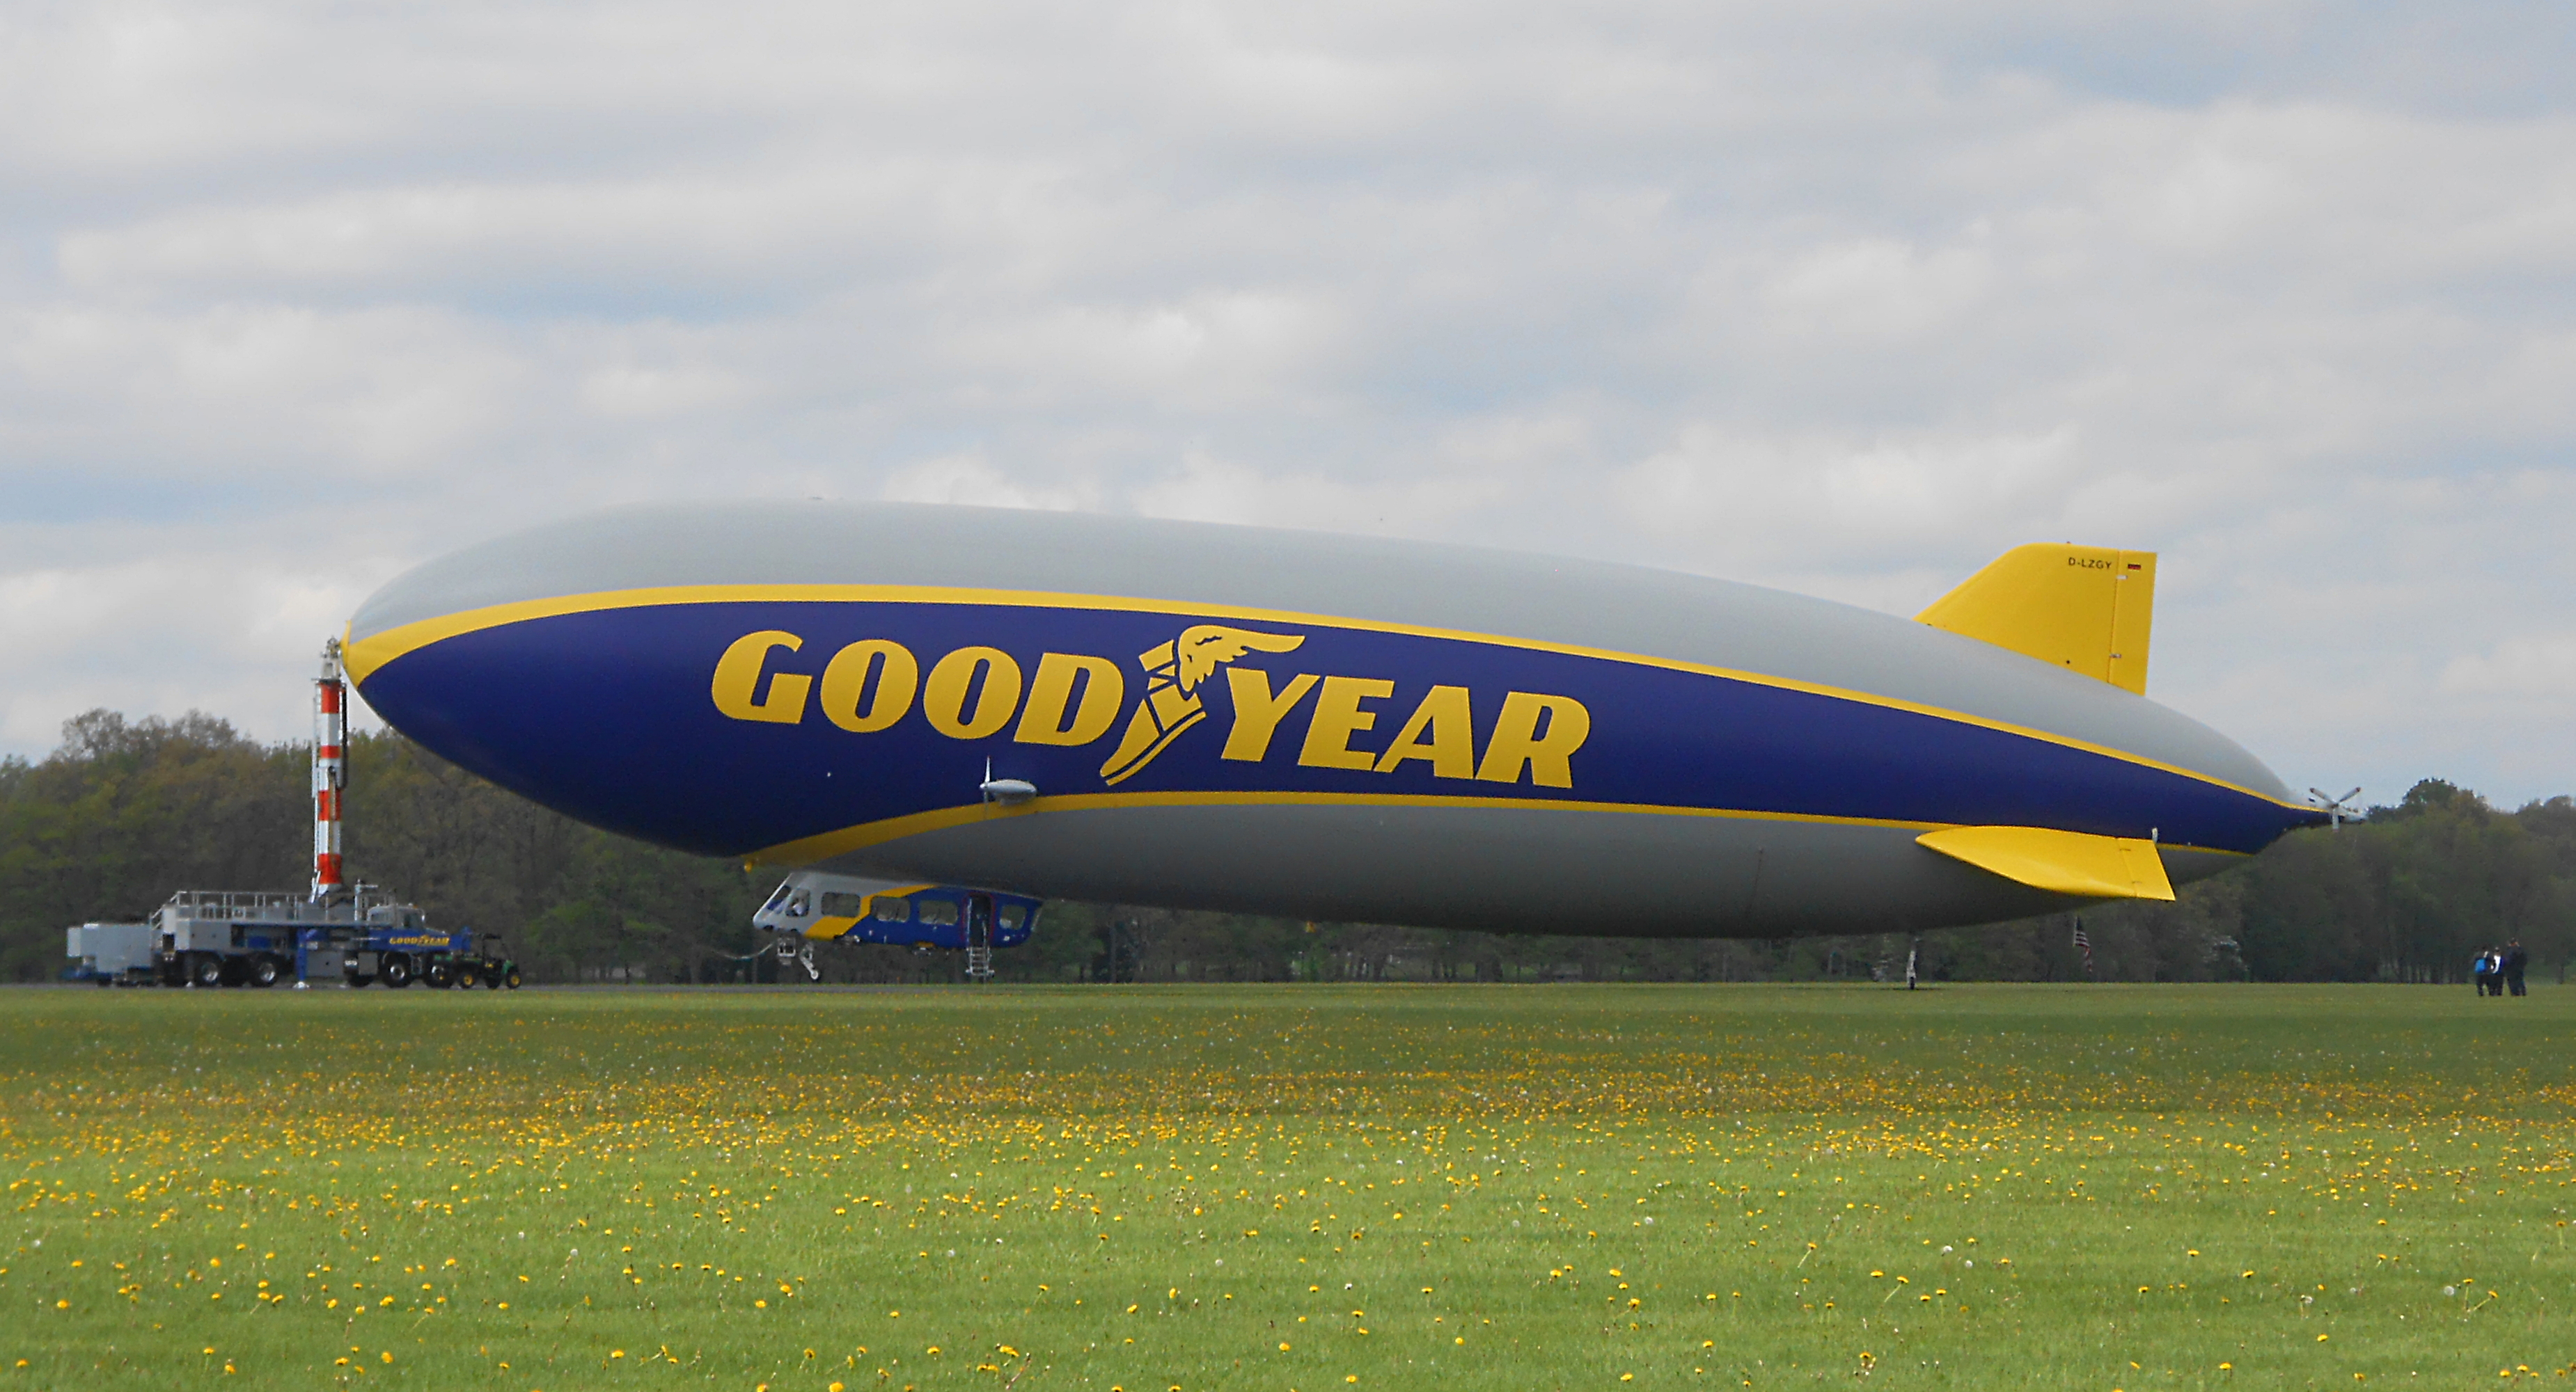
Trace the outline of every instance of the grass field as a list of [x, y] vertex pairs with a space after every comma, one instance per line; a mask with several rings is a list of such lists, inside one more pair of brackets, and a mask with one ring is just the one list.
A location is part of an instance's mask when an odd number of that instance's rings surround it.
[[2576, 1095], [2576, 990], [2492, 1003], [2434, 988], [1863, 988], [1541, 986], [444, 993], [15, 991], [0, 997], [0, 1158], [14, 1231], [0, 1237], [0, 1380], [32, 1387], [768, 1388], [772, 1392], [971, 1387], [1121, 1389], [1653, 1388], [1815, 1385], [2096, 1388], [2494, 1384], [2501, 1375], [2563, 1378], [2576, 1358], [2576, 1257], [2567, 1244]]

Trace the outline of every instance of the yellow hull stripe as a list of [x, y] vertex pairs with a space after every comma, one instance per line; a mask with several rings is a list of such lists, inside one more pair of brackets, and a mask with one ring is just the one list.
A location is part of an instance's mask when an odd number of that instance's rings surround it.
[[[1561, 811], [1741, 820], [1893, 829], [1921, 833], [1942, 830], [1955, 824], [1727, 809], [1543, 799], [1280, 792], [1157, 792], [1153, 793], [1102, 793], [1041, 796], [1019, 804], [974, 803], [856, 825], [760, 850], [745, 858], [752, 862], [791, 866], [808, 865], [909, 837], [989, 821], [1054, 813], [1156, 808], [1259, 807], [1395, 807], [1464, 810]], [[2237, 855], [2243, 853], [2169, 843], [2163, 849]]]
[[1256, 608], [1075, 593], [897, 585], [760, 584], [652, 587], [523, 601], [465, 611], [395, 627], [346, 644], [343, 658], [351, 681], [357, 685], [396, 659], [445, 639], [520, 622], [585, 613], [668, 605], [738, 603], [901, 603], [1083, 609], [1177, 615], [1332, 628], [1435, 638], [1603, 660], [1720, 678], [1913, 713], [2053, 744], [2180, 776], [2283, 807], [2303, 807], [2200, 772], [2089, 741], [1916, 702], [1796, 679], [1615, 650], [1394, 622]]
[[810, 940], [823, 941], [835, 940], [855, 927], [859, 920], [855, 917], [825, 917], [819, 919], [803, 931], [802, 936]]

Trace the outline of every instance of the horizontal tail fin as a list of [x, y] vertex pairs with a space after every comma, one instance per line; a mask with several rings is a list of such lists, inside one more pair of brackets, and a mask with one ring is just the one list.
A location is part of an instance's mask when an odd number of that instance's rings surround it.
[[2085, 898], [2172, 901], [2175, 896], [2154, 842], [2032, 827], [1966, 826], [1940, 829], [1917, 837], [1917, 844], [2011, 880], [2043, 890]]
[[1991, 643], [2141, 694], [2145, 691], [2157, 556], [2153, 553], [2056, 544], [2021, 545], [1996, 559], [1916, 616], [1919, 622]]

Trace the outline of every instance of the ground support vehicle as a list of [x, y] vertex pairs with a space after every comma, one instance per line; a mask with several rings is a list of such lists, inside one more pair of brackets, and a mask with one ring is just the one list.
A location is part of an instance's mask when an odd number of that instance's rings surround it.
[[419, 907], [394, 901], [373, 886], [344, 882], [341, 831], [346, 778], [346, 688], [336, 639], [325, 643], [315, 689], [315, 738], [313, 747], [314, 873], [309, 893], [181, 890], [154, 912], [148, 925], [84, 925], [70, 929], [68, 952], [83, 965], [66, 975], [109, 981], [131, 978], [189, 987], [268, 987], [290, 979], [300, 988], [319, 983], [360, 987], [376, 982], [399, 989], [419, 979], [434, 987], [518, 988], [520, 972], [497, 936], [433, 930]]
[[417, 922], [369, 923], [355, 933], [325, 928], [303, 930], [298, 939], [297, 976], [306, 981], [338, 980], [357, 988], [373, 983], [400, 990], [417, 981], [434, 988], [517, 989], [521, 984], [519, 970], [499, 935], [479, 934], [470, 929], [445, 934]]
[[67, 956], [77, 964], [65, 970], [65, 979], [95, 981], [100, 987], [151, 984], [157, 972], [152, 925], [145, 923], [87, 923], [67, 929]]
[[335, 915], [345, 923], [353, 917], [355, 904], [319, 904], [285, 893], [181, 890], [152, 914], [156, 942], [158, 975], [163, 984], [188, 987], [271, 986], [293, 977], [295, 934], [306, 924], [327, 922]]
[[421, 908], [388, 900], [364, 885], [318, 900], [286, 892], [180, 891], [153, 914], [156, 978], [165, 984], [195, 987], [339, 984], [356, 987], [379, 982], [399, 989], [419, 979], [435, 987], [484, 984], [496, 988], [519, 985], [518, 969], [497, 937], [465, 930], [449, 933], [431, 929]]

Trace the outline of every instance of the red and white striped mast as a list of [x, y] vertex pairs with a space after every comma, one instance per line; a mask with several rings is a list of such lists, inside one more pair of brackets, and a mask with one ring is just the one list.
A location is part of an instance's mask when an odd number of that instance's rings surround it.
[[342, 674], [341, 645], [337, 638], [326, 641], [322, 656], [322, 671], [316, 682], [314, 751], [312, 762], [312, 784], [314, 804], [314, 868], [311, 897], [316, 903], [325, 902], [344, 888], [342, 844], [343, 797], [346, 784], [346, 684]]

